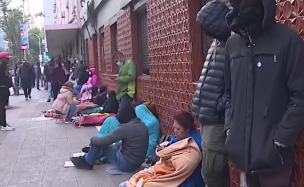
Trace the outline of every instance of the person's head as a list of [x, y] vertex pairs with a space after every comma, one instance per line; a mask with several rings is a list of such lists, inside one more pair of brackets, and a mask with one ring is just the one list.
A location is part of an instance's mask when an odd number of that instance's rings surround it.
[[89, 69], [89, 76], [92, 76], [96, 74], [96, 71], [94, 67], [93, 67]]
[[226, 22], [225, 18], [227, 13], [230, 11], [227, 5], [218, 1], [211, 1], [204, 5], [201, 9], [197, 14], [197, 18], [196, 20], [199, 25], [200, 25], [202, 29], [209, 37], [214, 38], [220, 41], [226, 41], [229, 37], [231, 35], [231, 31]]
[[230, 27], [232, 31], [240, 34], [244, 33], [240, 31], [248, 30], [250, 31], [255, 27], [260, 27], [262, 31], [264, 31], [275, 22], [276, 8], [276, 1], [274, 0], [230, 0], [231, 5], [233, 8], [233, 10], [229, 12], [226, 16], [227, 23]]
[[62, 66], [62, 64], [58, 59], [55, 63], [55, 68], [61, 68]]
[[147, 102], [145, 102], [143, 103], [152, 114], [156, 117], [157, 117], [156, 108], [155, 104], [153, 102], [149, 101]]
[[73, 83], [69, 81], [68, 80], [65, 84], [64, 82], [64, 86], [69, 88], [73, 89], [74, 87]]
[[112, 57], [112, 60], [115, 64], [119, 66], [119, 67], [123, 65], [124, 61], [125, 61], [123, 53], [122, 53], [118, 51], [114, 52], [114, 53]]
[[107, 96], [107, 98], [116, 98], [116, 92], [113, 90], [109, 90]]
[[119, 110], [116, 116], [116, 117], [120, 124], [122, 124], [130, 122], [131, 120], [136, 118], [137, 117], [134, 109], [131, 105], [127, 104], [127, 105], [122, 106]]
[[99, 86], [98, 90], [99, 94], [107, 93], [107, 87], [102, 85], [100, 86]]
[[195, 128], [194, 119], [191, 113], [183, 111], [174, 115], [173, 119], [174, 119], [173, 127], [174, 129], [174, 133], [179, 137], [177, 138], [182, 139], [186, 138], [190, 130], [193, 130], [191, 129]]
[[0, 68], [2, 68], [6, 70], [8, 66], [10, 58], [13, 57], [7, 52], [1, 52], [0, 55], [0, 66], [1, 66]]
[[38, 62], [35, 64], [38, 66], [40, 66], [40, 63]]

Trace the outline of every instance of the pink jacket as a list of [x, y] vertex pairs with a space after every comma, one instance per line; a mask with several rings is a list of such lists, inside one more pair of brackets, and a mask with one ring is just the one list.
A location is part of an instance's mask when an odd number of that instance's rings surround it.
[[88, 70], [91, 72], [92, 76], [89, 78], [88, 83], [91, 84], [92, 87], [94, 88], [98, 87], [98, 75], [97, 77], [96, 72], [95, 67], [94, 69], [93, 67]]
[[65, 86], [62, 86], [61, 90], [60, 88], [60, 92], [53, 104], [52, 107], [53, 110], [58, 111], [64, 114], [67, 114], [69, 109], [70, 105], [74, 105], [78, 103], [78, 102], [73, 100], [73, 89], [70, 88]]

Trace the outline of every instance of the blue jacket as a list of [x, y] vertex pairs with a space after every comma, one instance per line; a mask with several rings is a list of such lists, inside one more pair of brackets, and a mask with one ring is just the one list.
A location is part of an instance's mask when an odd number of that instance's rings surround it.
[[[190, 177], [189, 177], [178, 187], [205, 187], [205, 183], [202, 177], [201, 172], [202, 166], [200, 163]], [[200, 149], [202, 153], [202, 148], [201, 144], [202, 140], [201, 134], [195, 129], [192, 129], [187, 136], [187, 138], [191, 137], [193, 138]], [[175, 143], [179, 141], [178, 137], [173, 137], [170, 142], [167, 146], [171, 146], [170, 145]]]
[[137, 116], [146, 126], [148, 131], [149, 139], [149, 143], [147, 152], [146, 157], [150, 156], [151, 155], [155, 155], [156, 145], [155, 141], [158, 142], [160, 134], [160, 125], [158, 120], [147, 108], [144, 104], [142, 104], [135, 107], [135, 112]]

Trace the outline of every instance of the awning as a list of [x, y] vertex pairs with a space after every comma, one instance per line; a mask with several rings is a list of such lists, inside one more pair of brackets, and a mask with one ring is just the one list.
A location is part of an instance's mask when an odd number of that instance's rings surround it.
[[51, 56], [58, 56], [62, 53], [62, 49], [64, 49], [65, 45], [70, 43], [71, 42], [76, 39], [77, 32], [80, 28], [76, 25], [78, 24], [71, 23], [73, 24], [66, 24], [46, 25], [45, 27], [45, 31], [47, 43], [48, 53]]

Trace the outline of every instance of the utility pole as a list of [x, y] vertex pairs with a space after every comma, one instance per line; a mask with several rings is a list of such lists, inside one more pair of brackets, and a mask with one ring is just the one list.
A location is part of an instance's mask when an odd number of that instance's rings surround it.
[[[22, 21], [24, 32], [26, 28], [25, 25], [25, 0], [22, 0], [22, 8], [23, 12], [22, 10], [23, 14], [23, 17]], [[24, 54], [24, 60], [26, 60], [26, 49], [23, 50]], [[27, 39], [28, 41], [28, 38]]]

